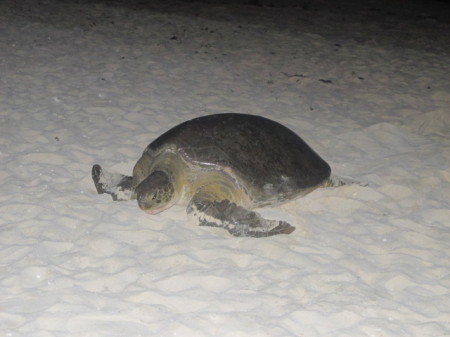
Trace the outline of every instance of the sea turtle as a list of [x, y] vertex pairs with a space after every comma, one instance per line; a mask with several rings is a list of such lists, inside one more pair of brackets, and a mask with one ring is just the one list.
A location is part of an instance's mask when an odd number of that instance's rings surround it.
[[280, 203], [307, 193], [320, 186], [327, 185], [340, 185], [342, 181], [332, 180], [330, 166], [296, 134], [285, 126], [264, 117], [246, 114], [226, 113], [205, 116], [189, 120], [174, 127], [160, 136], [147, 147], [134, 167], [132, 176], [107, 173], [98, 165], [93, 165], [92, 174], [97, 192], [110, 194], [114, 200], [125, 200], [136, 199], [141, 209], [151, 214], [159, 213], [180, 201], [187, 202], [187, 213], [195, 216], [200, 226], [222, 227], [235, 236], [264, 237], [279, 234], [289, 234], [296, 228], [284, 221], [266, 219], [250, 209], [258, 207]]

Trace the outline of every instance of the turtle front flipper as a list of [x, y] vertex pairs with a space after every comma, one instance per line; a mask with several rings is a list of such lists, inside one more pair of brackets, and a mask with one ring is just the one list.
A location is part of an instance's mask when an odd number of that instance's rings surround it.
[[92, 167], [92, 177], [98, 194], [102, 194], [106, 193], [111, 195], [114, 201], [123, 201], [132, 199], [134, 195], [134, 190], [132, 184], [132, 177], [116, 173], [110, 173], [106, 172], [102, 169], [100, 165], [96, 164]]
[[194, 197], [188, 206], [187, 210], [188, 214], [193, 214], [198, 220], [200, 226], [207, 226], [224, 228], [232, 235], [238, 237], [266, 237], [281, 234], [289, 234], [296, 229], [285, 221], [270, 220], [265, 219], [255, 212], [251, 211], [228, 200], [214, 201], [196, 198]]

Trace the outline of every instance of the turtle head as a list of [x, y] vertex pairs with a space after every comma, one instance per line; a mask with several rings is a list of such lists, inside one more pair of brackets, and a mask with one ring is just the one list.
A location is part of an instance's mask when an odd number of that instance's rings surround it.
[[175, 188], [173, 183], [168, 174], [162, 171], [155, 171], [140, 183], [136, 188], [136, 195], [139, 206], [142, 210], [151, 214], [156, 214], [172, 206], [176, 200], [175, 195]]

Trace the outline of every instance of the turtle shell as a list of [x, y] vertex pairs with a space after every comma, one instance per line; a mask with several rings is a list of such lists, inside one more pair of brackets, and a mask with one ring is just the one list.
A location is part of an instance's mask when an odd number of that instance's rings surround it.
[[217, 171], [232, 175], [238, 181], [240, 188], [244, 188], [246, 193], [255, 204], [260, 205], [271, 203], [275, 200], [282, 201], [318, 186], [330, 177], [330, 166], [309, 146], [296, 134], [286, 127], [274, 121], [260, 116], [244, 114], [225, 113], [200, 117], [185, 122], [176, 126], [163, 134], [155, 140], [145, 149], [143, 157], [154, 158], [165, 151], [170, 151], [180, 156], [189, 167], [199, 169], [203, 172]]

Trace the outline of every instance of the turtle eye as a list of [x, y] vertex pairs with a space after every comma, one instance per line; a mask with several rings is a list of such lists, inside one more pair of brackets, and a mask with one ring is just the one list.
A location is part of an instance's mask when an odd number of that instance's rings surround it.
[[160, 197], [159, 193], [155, 193], [153, 197], [152, 196], [152, 200], [157, 204], [160, 204], [162, 201]]
[[157, 192], [153, 193], [153, 194], [151, 198], [151, 200], [158, 203], [158, 193]]

